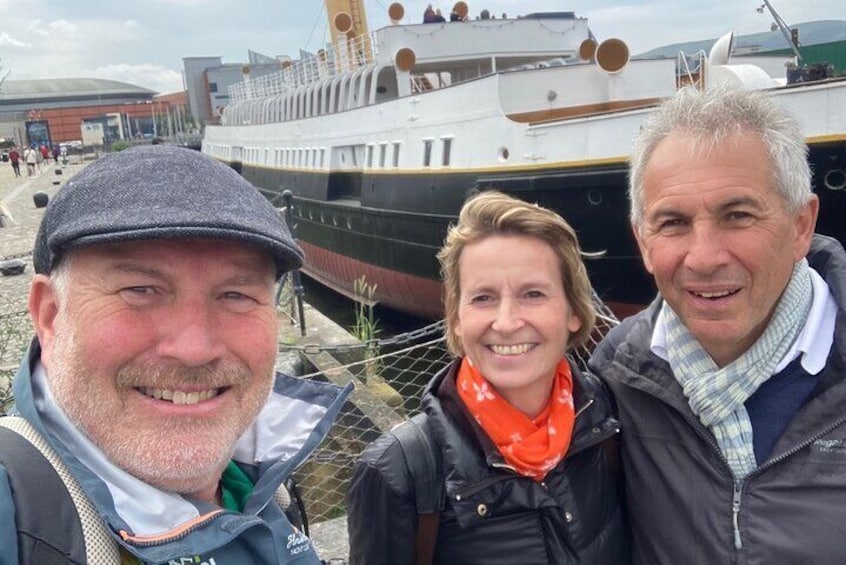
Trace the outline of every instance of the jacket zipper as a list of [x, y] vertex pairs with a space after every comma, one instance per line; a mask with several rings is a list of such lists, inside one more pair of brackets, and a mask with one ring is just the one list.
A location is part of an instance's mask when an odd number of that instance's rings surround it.
[[715, 440], [707, 433], [707, 429], [701, 422], [682, 411], [676, 411], [686, 420], [693, 430], [713, 448], [728, 469], [733, 481], [732, 512], [732, 520], [735, 548], [738, 550], [742, 549], [742, 540], [739, 528], [739, 515], [741, 508], [743, 486], [748, 478], [759, 473], [764, 470], [775, 465], [797, 453], [818, 439], [829, 433], [846, 422], [846, 417], [839, 419], [819, 433], [796, 445], [788, 451], [758, 467], [743, 479], [736, 481], [727, 460]]
[[742, 549], [742, 542], [739, 529], [739, 514], [741, 507], [741, 498], [743, 485], [743, 481], [735, 481], [734, 483], [732, 509], [733, 513], [732, 521], [734, 532], [734, 541], [735, 549], [738, 550]]
[[123, 529], [118, 532], [123, 540], [137, 547], [153, 547], [180, 540], [186, 537], [195, 531], [206, 526], [224, 514], [223, 510], [213, 511], [206, 519], [198, 521], [170, 536], [161, 537], [157, 536], [148, 536], [151, 538], [155, 537], [155, 539], [148, 539], [146, 535], [137, 537]]
[[[504, 475], [492, 477], [474, 485], [466, 488], [454, 495], [455, 500], [460, 502], [462, 500], [484, 490], [497, 483], [515, 478], [520, 476], [514, 467], [506, 463], [497, 462], [493, 462], [488, 465], [493, 468], [510, 471], [513, 475]], [[574, 454], [598, 443], [619, 432], [618, 427], [604, 434], [593, 442], [575, 451], [568, 454]], [[595, 398], [591, 398], [575, 413], [574, 420], [574, 427], [576, 419], [595, 403]], [[546, 484], [540, 481], [539, 485], [546, 489]]]
[[735, 547], [740, 550], [742, 546], [739, 529], [739, 515], [741, 500], [740, 500], [743, 484], [751, 476], [759, 474], [763, 471], [783, 461], [809, 446], [814, 442], [832, 431], [846, 422], [846, 417], [843, 417], [818, 433], [803, 441], [797, 444], [791, 449], [775, 458], [766, 462], [747, 475], [744, 480], [736, 483], [734, 492], [733, 503], [733, 511], [734, 519], [733, 523], [735, 532]]

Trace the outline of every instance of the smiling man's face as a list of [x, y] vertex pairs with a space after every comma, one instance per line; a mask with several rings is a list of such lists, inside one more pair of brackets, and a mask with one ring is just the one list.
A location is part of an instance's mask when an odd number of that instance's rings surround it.
[[774, 187], [770, 160], [763, 142], [756, 134], [739, 133], [705, 155], [696, 149], [689, 138], [677, 133], [669, 136], [657, 145], [644, 171], [644, 225], [635, 232], [646, 267], [653, 275], [663, 297], [718, 365], [723, 366], [735, 360], [761, 336], [791, 276], [795, 262], [804, 257], [808, 251], [816, 220], [818, 201], [814, 198], [794, 214], [788, 212], [781, 197]]
[[267, 399], [272, 384], [277, 343], [277, 321], [273, 298], [275, 267], [268, 253], [248, 245], [214, 240], [167, 240], [129, 242], [80, 248], [67, 256], [58, 288], [55, 281], [38, 274], [34, 280], [30, 303], [52, 394], [69, 417], [118, 467], [162, 489], [213, 501], [220, 474], [230, 458], [234, 443], [251, 423]]

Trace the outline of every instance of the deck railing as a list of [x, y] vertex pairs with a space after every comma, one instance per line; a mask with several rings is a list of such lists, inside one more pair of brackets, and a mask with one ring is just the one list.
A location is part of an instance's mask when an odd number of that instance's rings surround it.
[[253, 79], [246, 74], [243, 81], [229, 87], [230, 102], [236, 102], [279, 95], [290, 89], [315, 83], [339, 74], [353, 71], [372, 62], [377, 54], [376, 34], [372, 33], [350, 38], [342, 37], [337, 43], [327, 50], [321, 50], [312, 56], [288, 64], [281, 71]]

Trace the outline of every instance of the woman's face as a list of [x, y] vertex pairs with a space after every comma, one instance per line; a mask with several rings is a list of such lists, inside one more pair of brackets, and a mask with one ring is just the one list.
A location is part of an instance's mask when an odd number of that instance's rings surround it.
[[518, 235], [494, 235], [468, 245], [462, 252], [459, 262], [460, 291], [457, 322], [452, 329], [461, 341], [466, 357], [509, 403], [532, 417], [546, 405], [557, 366], [566, 352], [569, 335], [581, 327], [582, 321], [572, 313], [564, 288], [559, 260], [550, 245], [535, 237]]

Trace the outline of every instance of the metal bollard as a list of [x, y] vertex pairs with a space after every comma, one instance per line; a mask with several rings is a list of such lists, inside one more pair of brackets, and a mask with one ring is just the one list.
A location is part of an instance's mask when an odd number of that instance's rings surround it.
[[[306, 324], [304, 312], [304, 290], [301, 279], [301, 274], [299, 270], [295, 270], [291, 272], [294, 292], [296, 297], [301, 336], [306, 336]], [[292, 235], [296, 239], [294, 231], [293, 212], [292, 213], [293, 201], [293, 192], [287, 189], [282, 192], [283, 201], [286, 211], [285, 216], [285, 220]]]
[[40, 191], [33, 194], [33, 201], [36, 208], [43, 208], [47, 206], [49, 199], [48, 195], [45, 193]]

